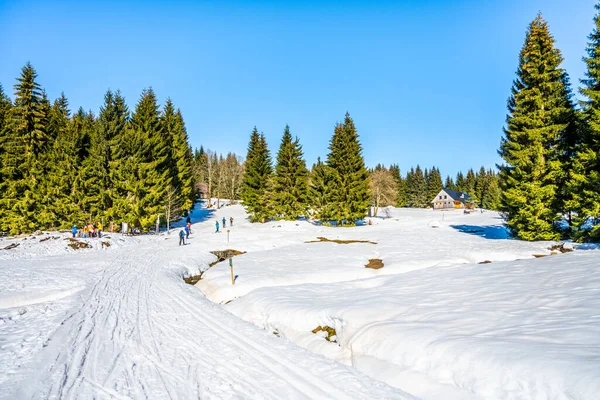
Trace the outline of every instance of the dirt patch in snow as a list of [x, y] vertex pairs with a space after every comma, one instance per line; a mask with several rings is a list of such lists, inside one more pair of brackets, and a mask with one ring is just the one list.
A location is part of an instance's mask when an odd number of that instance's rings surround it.
[[480, 262], [477, 264], [488, 264], [493, 262], [489, 260], [485, 260], [485, 261]]
[[80, 241], [76, 239], [72, 238], [67, 238], [67, 239], [70, 243], [66, 244], [70, 247], [75, 250], [82, 249], [90, 248], [93, 247], [86, 242]]
[[366, 240], [346, 240], [334, 239], [330, 239], [323, 237], [317, 237], [317, 240], [304, 242], [307, 243], [330, 242], [341, 244], [362, 243], [376, 244], [378, 243]]
[[561, 243], [552, 246], [548, 248], [549, 250], [557, 252], [564, 253], [572, 252], [573, 250], [573, 248], [569, 246], [566, 247], [565, 245], [567, 245], [565, 243]]
[[366, 268], [376, 269], [380, 269], [384, 267], [384, 264], [381, 259], [370, 259], [368, 263], [368, 264], [365, 265]]
[[195, 275], [187, 277], [184, 277], [184, 282], [191, 285], [195, 285], [199, 280], [201, 280], [203, 274], [202, 271], [199, 275]]
[[319, 334], [319, 332], [325, 332], [327, 336], [324, 336], [326, 340], [333, 343], [337, 343], [337, 335], [335, 329], [328, 326], [319, 326], [313, 330], [312, 331], [313, 334]]
[[9, 250], [15, 248], [19, 246], [19, 243], [13, 243], [1, 249], [2, 250]]

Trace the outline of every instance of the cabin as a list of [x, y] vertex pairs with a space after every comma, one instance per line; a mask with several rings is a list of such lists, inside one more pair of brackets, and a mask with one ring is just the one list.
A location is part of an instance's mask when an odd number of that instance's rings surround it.
[[433, 209], [457, 209], [472, 208], [472, 202], [471, 198], [468, 194], [464, 192], [447, 189], [442, 189], [430, 203], [433, 204]]

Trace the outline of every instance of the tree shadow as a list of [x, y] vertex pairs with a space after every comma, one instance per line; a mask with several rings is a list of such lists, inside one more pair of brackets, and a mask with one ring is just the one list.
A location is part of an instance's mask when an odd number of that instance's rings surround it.
[[505, 227], [496, 225], [487, 226], [465, 225], [449, 225], [460, 232], [474, 235], [482, 237], [486, 239], [499, 240], [510, 239], [511, 237], [508, 231]]

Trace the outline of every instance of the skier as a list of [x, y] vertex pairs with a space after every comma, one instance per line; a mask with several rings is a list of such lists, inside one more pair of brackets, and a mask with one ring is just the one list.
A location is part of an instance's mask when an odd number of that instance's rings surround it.
[[186, 219], [186, 223], [189, 225], [191, 223], [191, 219], [189, 215], [188, 215]]
[[226, 219], [224, 216], [222, 219], [223, 228], [226, 228]]
[[185, 235], [183, 230], [180, 230], [179, 235], [180, 240], [179, 241], [179, 245], [182, 246], [180, 245], [185, 245]]
[[187, 225], [187, 227], [190, 233], [191, 233], [191, 223], [188, 222]]
[[73, 226], [71, 230], [73, 239], [74, 238], [75, 238], [77, 233], [77, 229], [76, 225], [73, 225]]
[[234, 226], [233, 225], [233, 217], [230, 217], [230, 227]]
[[102, 236], [102, 230], [103, 228], [102, 223], [98, 223], [97, 230], [98, 238], [101, 238]]
[[188, 226], [184, 226], [186, 227], [183, 229], [185, 229], [186, 239], [189, 239], [190, 230]]
[[219, 231], [219, 223], [217, 219], [215, 226], [216, 226], [216, 230], [215, 233], [218, 233]]

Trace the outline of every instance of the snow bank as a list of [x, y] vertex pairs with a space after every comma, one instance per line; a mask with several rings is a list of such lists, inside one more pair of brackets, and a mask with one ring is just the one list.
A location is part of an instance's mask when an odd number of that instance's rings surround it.
[[[590, 250], [532, 260], [475, 265], [431, 268], [395, 276], [387, 276], [353, 282], [266, 288], [256, 290], [225, 306], [233, 313], [262, 327], [275, 330], [303, 346], [354, 366], [375, 377], [383, 371], [397, 371], [383, 377], [385, 381], [423, 398], [439, 398], [445, 389], [435, 390], [431, 383], [449, 385], [463, 391], [457, 398], [472, 394], [484, 399], [594, 399], [600, 391], [600, 296], [600, 253]], [[339, 346], [318, 338], [310, 332], [318, 325], [328, 325], [336, 328]], [[406, 387], [407, 379], [414, 384]]]

